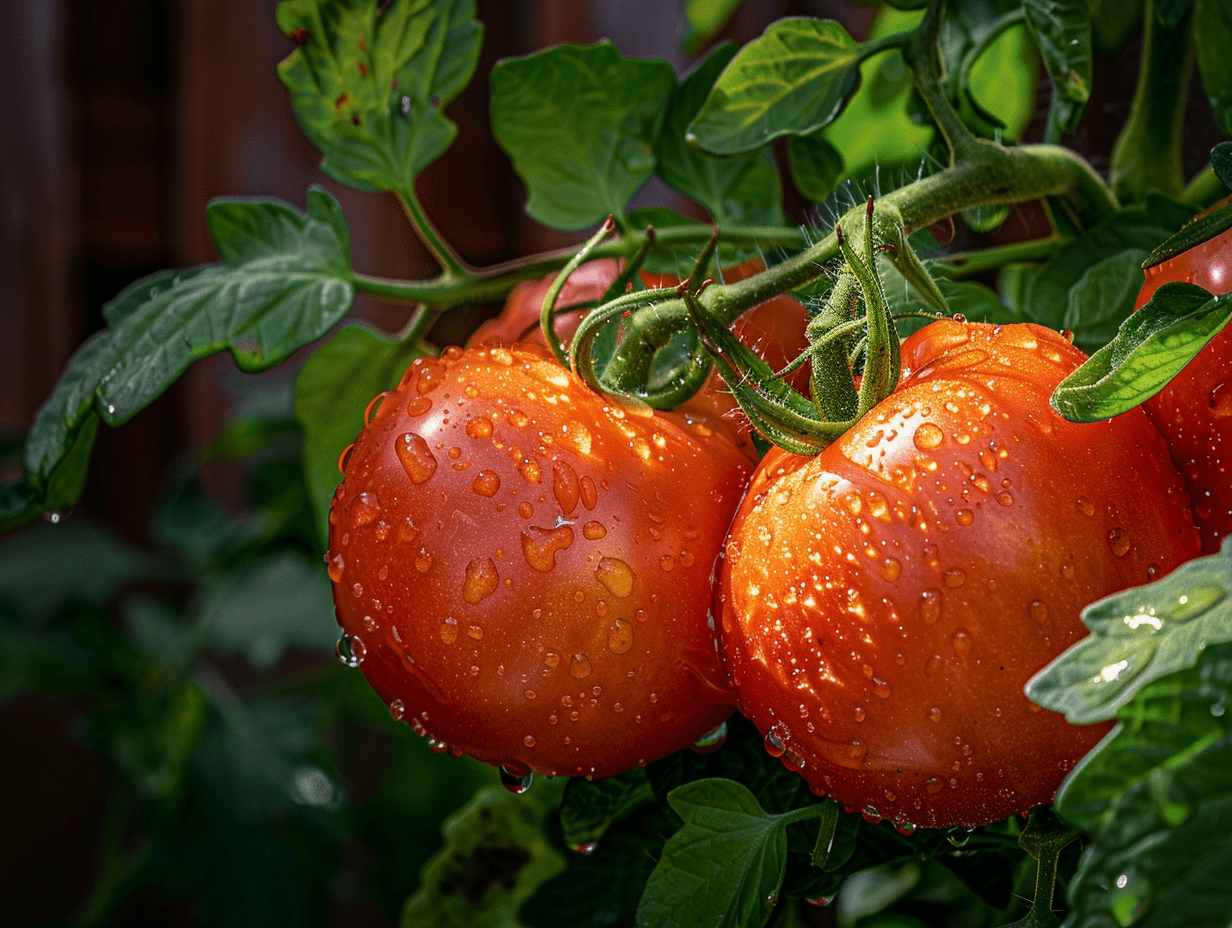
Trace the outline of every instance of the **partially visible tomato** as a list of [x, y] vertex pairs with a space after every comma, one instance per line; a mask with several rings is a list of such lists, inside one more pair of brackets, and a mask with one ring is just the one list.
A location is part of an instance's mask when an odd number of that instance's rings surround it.
[[[809, 319], [805, 306], [789, 296], [779, 295], [743, 313], [732, 326], [733, 333], [777, 371], [782, 369], [808, 347], [805, 329]], [[556, 275], [550, 275], [540, 280], [519, 284], [512, 290], [500, 315], [480, 326], [468, 341], [468, 345], [507, 344], [523, 341], [546, 346], [539, 323], [541, 305]], [[704, 387], [678, 410], [724, 418], [749, 457], [755, 461], [759, 455], [751, 439], [752, 427], [720, 377], [713, 372]], [[572, 274], [563, 287], [558, 302], [562, 306], [600, 298], [620, 272], [620, 263], [612, 259], [585, 263]], [[724, 281], [731, 283], [753, 276], [766, 266], [757, 258], [724, 270]], [[557, 315], [555, 326], [558, 337], [567, 344], [585, 312], [575, 311]], [[676, 287], [681, 281], [672, 275], [641, 273], [642, 281], [649, 288]], [[811, 368], [806, 362], [790, 376], [789, 383], [807, 396]]]
[[720, 581], [721, 644], [742, 711], [765, 733], [767, 749], [802, 774], [813, 788], [872, 818], [931, 827], [986, 824], [1050, 801], [1066, 773], [1108, 730], [1108, 725], [1076, 726], [1030, 702], [1022, 691], [1030, 676], [1086, 633], [1079, 611], [1098, 597], [1157, 578], [1197, 552], [1199, 543], [1181, 481], [1158, 432], [1140, 411], [1088, 426], [1069, 423], [1050, 409], [1048, 399], [1056, 383], [1078, 366], [1084, 356], [1057, 333], [1033, 325], [1000, 327], [946, 320], [925, 327], [903, 343], [903, 366], [910, 371], [896, 391], [815, 458], [773, 450], [762, 461], [733, 523]]
[[383, 396], [344, 462], [344, 479], [331, 505], [329, 565], [338, 617], [354, 659], [395, 716], [445, 748], [520, 772], [606, 777], [689, 745], [725, 720], [733, 701], [722, 670], [713, 629], [711, 577], [731, 517], [751, 468], [734, 444], [696, 417], [659, 413], [593, 392], [540, 350], [493, 348], [448, 350], [438, 359], [418, 359], [395, 391]]
[[[1225, 327], [1165, 388], [1144, 404], [1149, 416], [1167, 440], [1174, 460], [1185, 479], [1206, 554], [1218, 551], [1221, 539], [1232, 532], [1232, 327]], [[1177, 281], [1193, 283], [1217, 294], [1232, 292], [1232, 229], [1228, 229], [1184, 252], [1148, 268], [1135, 308], [1142, 307], [1162, 284]]]

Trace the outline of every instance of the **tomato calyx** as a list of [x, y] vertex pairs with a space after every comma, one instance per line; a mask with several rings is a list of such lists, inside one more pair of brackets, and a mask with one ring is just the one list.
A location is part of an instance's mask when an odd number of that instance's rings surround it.
[[[874, 200], [868, 197], [861, 234], [855, 243], [839, 223], [834, 229], [844, 263], [822, 311], [811, 320], [807, 329], [809, 348], [783, 370], [775, 371], [708, 315], [693, 294], [683, 295], [691, 318], [725, 382], [754, 426], [774, 444], [799, 454], [814, 454], [838, 438], [896, 388], [901, 368], [899, 340], [874, 260], [879, 249], [889, 252], [896, 264], [927, 280], [934, 292], [937, 288], [910, 247], [900, 226], [891, 219], [890, 226], [898, 232], [879, 244], [875, 241]], [[808, 398], [783, 379], [807, 360], [813, 365]], [[915, 286], [923, 293], [931, 289], [921, 281]], [[938, 290], [935, 297], [945, 306]]]

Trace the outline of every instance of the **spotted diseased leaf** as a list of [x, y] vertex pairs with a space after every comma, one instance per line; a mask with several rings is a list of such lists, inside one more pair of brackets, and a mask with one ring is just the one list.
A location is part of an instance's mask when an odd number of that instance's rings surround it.
[[759, 150], [778, 137], [810, 134], [831, 122], [859, 83], [860, 46], [838, 22], [805, 18], [787, 18], [772, 24], [761, 37], [744, 46], [722, 73], [689, 128], [689, 141], [710, 152], [725, 155], [743, 154]]
[[1232, 317], [1232, 295], [1213, 296], [1202, 287], [1177, 282], [1162, 285], [1148, 304], [1130, 315], [1121, 325], [1115, 338], [1097, 351], [1079, 368], [1058, 384], [1051, 398], [1052, 407], [1071, 422], [1091, 422], [1112, 417], [1139, 405], [1159, 391], [1196, 356]]
[[623, 218], [628, 203], [655, 172], [655, 146], [676, 81], [672, 68], [664, 61], [625, 59], [608, 40], [587, 47], [563, 46], [498, 63], [491, 73], [493, 133], [530, 191], [526, 210], [536, 220], [560, 229], [583, 229], [611, 215]]
[[476, 67], [483, 29], [475, 19], [474, 0], [409, 0], [378, 7], [376, 0], [286, 0], [277, 7], [277, 25], [300, 46], [279, 65], [278, 74], [291, 93], [292, 104], [303, 131], [323, 153], [322, 169], [339, 182], [366, 191], [388, 190], [412, 198], [414, 176], [446, 150], [456, 134], [456, 125], [442, 114], [442, 108], [465, 87]]
[[1208, 646], [1232, 640], [1232, 542], [1219, 553], [1187, 562], [1165, 577], [1148, 585], [1123, 591], [1096, 602], [1083, 611], [1082, 618], [1092, 634], [1072, 646], [1028, 682], [1026, 693], [1035, 703], [1064, 714], [1071, 723], [1082, 724], [1111, 719], [1142, 687], [1168, 674], [1194, 666], [1199, 654]]
[[121, 425], [159, 396], [195, 361], [228, 349], [239, 367], [248, 372], [266, 369], [288, 358], [292, 352], [324, 335], [348, 310], [354, 297], [347, 226], [336, 199], [320, 188], [309, 190], [307, 213], [275, 200], [217, 200], [210, 204], [207, 214], [225, 263], [179, 272], [161, 272], [131, 286], [103, 311], [110, 327], [83, 345], [69, 363], [50, 398], [39, 411], [25, 445], [24, 465], [31, 496], [43, 505], [67, 505], [74, 501], [54, 483], [66, 462], [84, 469], [79, 442], [97, 417], [110, 425]]

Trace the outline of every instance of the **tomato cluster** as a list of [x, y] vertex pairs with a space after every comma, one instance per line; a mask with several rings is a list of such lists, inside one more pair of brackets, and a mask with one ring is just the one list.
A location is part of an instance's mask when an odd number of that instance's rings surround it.
[[[811, 458], [773, 449], [752, 469], [747, 428], [718, 380], [674, 413], [655, 412], [593, 391], [532, 342], [546, 281], [516, 291], [502, 316], [465, 347], [414, 362], [397, 389], [376, 399], [366, 427], [342, 461], [344, 477], [331, 509], [329, 568], [348, 652], [392, 710], [437, 747], [503, 766], [509, 774], [611, 775], [691, 745], [739, 708], [765, 735], [766, 748], [814, 788], [871, 818], [924, 826], [979, 825], [1049, 802], [1065, 774], [1106, 732], [1106, 726], [1076, 726], [1026, 700], [1022, 687], [1037, 670], [1085, 633], [1079, 611], [1100, 596], [1159, 577], [1201, 549], [1184, 483], [1161, 436], [1142, 409], [1097, 424], [1069, 424], [1048, 406], [1050, 393], [1085, 357], [1062, 336], [1033, 325], [997, 327], [951, 319], [933, 323], [903, 342], [901, 384], [839, 440]], [[735, 330], [777, 367], [803, 346], [804, 308], [784, 297], [742, 319]], [[618, 264], [591, 263], [564, 290], [562, 306], [596, 298], [616, 279]], [[566, 339], [580, 313], [557, 321]]]

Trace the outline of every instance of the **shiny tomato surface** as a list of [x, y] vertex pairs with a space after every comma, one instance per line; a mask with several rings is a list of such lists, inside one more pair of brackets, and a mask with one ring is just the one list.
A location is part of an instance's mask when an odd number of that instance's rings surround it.
[[[1224, 327], [1166, 387], [1144, 404], [1149, 416], [1168, 441], [1174, 461], [1184, 476], [1193, 506], [1195, 520], [1202, 535], [1204, 553], [1213, 553], [1232, 530], [1232, 327]], [[1232, 228], [1180, 254], [1146, 269], [1144, 283], [1137, 300], [1137, 308], [1145, 304], [1161, 284], [1178, 281], [1196, 284], [1216, 294], [1232, 292]]]
[[687, 746], [723, 722], [733, 703], [718, 657], [711, 610], [713, 573], [726, 530], [751, 468], [723, 431], [694, 416], [658, 413], [592, 391], [539, 350], [498, 347], [447, 350], [440, 359], [417, 359], [396, 390], [381, 397], [344, 463], [344, 479], [331, 506], [329, 563], [337, 614], [355, 661], [394, 714], [439, 746], [521, 773], [608, 776]]
[[1079, 610], [1100, 596], [1159, 577], [1198, 551], [1199, 543], [1181, 481], [1161, 437], [1140, 410], [1089, 426], [1065, 422], [1047, 404], [1052, 388], [1085, 357], [1057, 333], [1035, 326], [993, 326], [948, 320], [929, 325], [906, 340], [901, 356], [908, 374], [896, 391], [815, 458], [774, 450], [761, 462], [733, 524], [721, 577], [721, 643], [742, 711], [764, 732], [767, 749], [805, 777], [813, 789], [871, 817], [906, 825], [975, 827], [1050, 801], [1066, 773], [1107, 732], [1109, 725], [1076, 726], [1028, 701], [1022, 689], [1032, 675], [1086, 633]]

